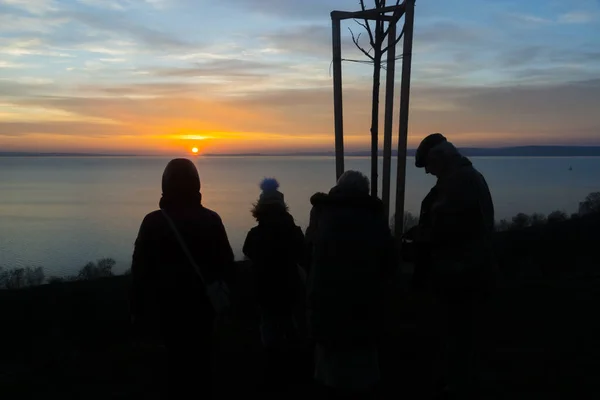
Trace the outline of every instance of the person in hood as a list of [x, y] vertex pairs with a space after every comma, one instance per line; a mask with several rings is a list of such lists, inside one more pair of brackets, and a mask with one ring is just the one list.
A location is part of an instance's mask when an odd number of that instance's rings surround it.
[[307, 302], [309, 333], [315, 344], [315, 379], [332, 397], [369, 398], [380, 381], [379, 360], [377, 343], [382, 323], [382, 291], [384, 282], [392, 276], [397, 265], [393, 239], [381, 200], [369, 194], [369, 179], [361, 173], [356, 171], [346, 171], [328, 194], [318, 193], [311, 197], [312, 206], [310, 222], [305, 235], [310, 249], [310, 266], [307, 283]]
[[[203, 206], [198, 172], [194, 164], [188, 159], [174, 159], [167, 164], [162, 177], [162, 195], [159, 205], [160, 209], [147, 215], [142, 222], [135, 244], [132, 263], [132, 278], [131, 309], [134, 325], [140, 335], [161, 343], [166, 347], [168, 355], [168, 381], [169, 399], [200, 390], [204, 397], [210, 398], [211, 370], [211, 343], [215, 313], [205, 292], [205, 283], [210, 283], [217, 279], [228, 280], [233, 268], [234, 256], [225, 229], [219, 215]], [[168, 215], [174, 223], [195, 262], [201, 270], [201, 278], [184, 252], [164, 213]]]
[[440, 133], [434, 133], [423, 139], [416, 152], [415, 165], [437, 178], [437, 182], [422, 202], [418, 226], [407, 232], [406, 237], [413, 242], [416, 249], [414, 283], [417, 288], [430, 290], [445, 308], [442, 313], [447, 318], [443, 324], [446, 332], [446, 346], [448, 366], [446, 392], [459, 392], [461, 397], [470, 398], [475, 387], [473, 379], [477, 348], [475, 344], [481, 331], [475, 328], [485, 311], [483, 307], [494, 285], [495, 267], [492, 249], [492, 236], [494, 228], [494, 206], [489, 188], [483, 175], [475, 169], [470, 160], [460, 154], [456, 147]]

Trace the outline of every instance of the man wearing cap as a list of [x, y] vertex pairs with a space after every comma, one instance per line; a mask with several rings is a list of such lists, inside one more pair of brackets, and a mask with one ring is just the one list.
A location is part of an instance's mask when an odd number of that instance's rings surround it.
[[494, 268], [492, 249], [492, 235], [494, 227], [494, 207], [489, 188], [482, 174], [475, 169], [470, 160], [460, 154], [456, 147], [440, 133], [434, 133], [423, 139], [416, 152], [415, 165], [438, 178], [437, 182], [422, 202], [418, 226], [407, 232], [406, 237], [414, 242], [416, 251], [414, 283], [417, 287], [429, 289], [443, 306], [447, 367], [446, 391], [456, 393], [465, 398], [470, 398], [474, 389], [473, 366], [476, 349], [474, 343], [481, 336], [475, 325], [485, 313], [482, 308], [493, 286]]

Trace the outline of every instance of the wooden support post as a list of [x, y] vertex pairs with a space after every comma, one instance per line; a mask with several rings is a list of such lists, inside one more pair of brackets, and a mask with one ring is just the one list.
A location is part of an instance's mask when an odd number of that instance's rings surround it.
[[412, 54], [414, 16], [414, 10], [415, 0], [405, 0], [405, 21], [402, 66], [401, 96], [400, 100], [399, 131], [398, 150], [396, 199], [395, 220], [395, 236], [399, 240], [403, 232], [404, 224], [405, 188], [408, 126], [410, 86]]
[[341, 39], [341, 21], [332, 13], [332, 37], [333, 59], [333, 80], [334, 102], [335, 139], [336, 176], [336, 181], [344, 173], [344, 155], [343, 132], [342, 78]]
[[[332, 19], [353, 19], [386, 20], [390, 20], [394, 18], [398, 18], [405, 10], [405, 4], [401, 4], [399, 5], [389, 6], [381, 8], [368, 9], [363, 11], [352, 12], [336, 11], [331, 12]], [[394, 12], [393, 16], [383, 15], [388, 12]]]
[[394, 90], [396, 47], [396, 21], [390, 23], [388, 34], [388, 45], [387, 60], [386, 83], [385, 111], [384, 124], [384, 135], [382, 185], [382, 200], [384, 204], [386, 220], [389, 220], [390, 198], [391, 153], [392, 141]]

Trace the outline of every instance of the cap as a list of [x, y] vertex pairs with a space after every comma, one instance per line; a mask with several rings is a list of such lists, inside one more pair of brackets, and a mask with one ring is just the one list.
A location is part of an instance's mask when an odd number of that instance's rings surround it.
[[448, 140], [440, 133], [433, 133], [424, 138], [421, 142], [416, 151], [415, 158], [415, 166], [418, 168], [422, 168], [426, 166], [426, 162], [429, 151], [434, 147]]

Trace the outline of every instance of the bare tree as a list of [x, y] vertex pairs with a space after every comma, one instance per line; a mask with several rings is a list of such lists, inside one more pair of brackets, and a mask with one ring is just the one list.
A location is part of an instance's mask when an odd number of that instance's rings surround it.
[[[366, 50], [360, 43], [361, 32], [357, 35], [349, 28], [353, 41], [356, 46], [373, 64], [372, 108], [371, 117], [371, 190], [371, 194], [377, 197], [378, 191], [378, 176], [377, 172], [379, 124], [379, 103], [380, 85], [382, 62], [383, 55], [388, 51], [389, 47], [384, 47], [384, 43], [389, 33], [389, 24], [386, 28], [384, 21], [380, 19], [375, 21], [373, 27], [373, 23], [366, 19], [363, 21], [355, 20], [355, 22], [366, 30], [369, 40], [370, 49]], [[386, 7], [386, 0], [373, 0], [376, 9], [380, 9]], [[404, 32], [404, 27], [393, 44], [395, 45], [400, 40]], [[364, 0], [359, 0], [362, 11], [367, 9]], [[396, 0], [394, 5], [399, 5], [401, 0]]]
[[600, 192], [595, 192], [588, 194], [584, 201], [579, 204], [579, 215], [583, 215], [600, 212]]

